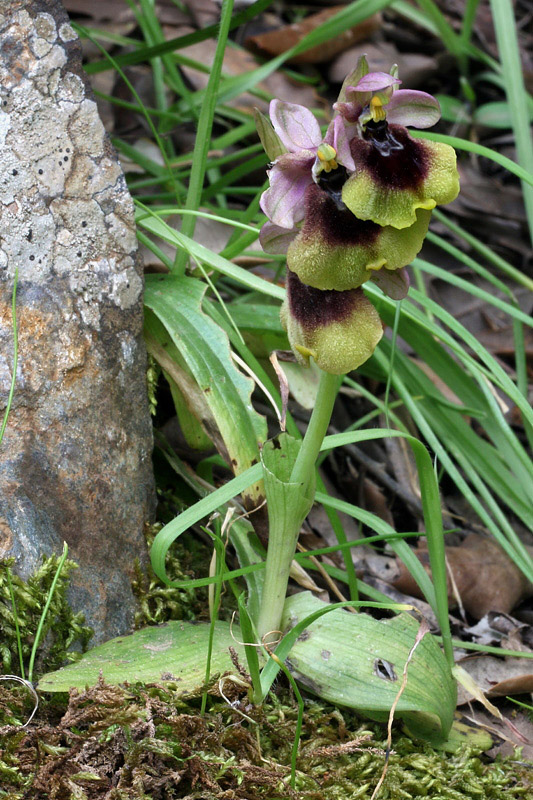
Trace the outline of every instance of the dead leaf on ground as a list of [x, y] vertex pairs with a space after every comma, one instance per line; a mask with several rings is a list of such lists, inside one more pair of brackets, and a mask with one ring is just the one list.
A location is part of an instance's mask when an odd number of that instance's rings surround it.
[[[71, 16], [80, 15], [89, 17], [101, 27], [101, 22], [110, 21], [115, 23], [132, 22], [137, 24], [134, 12], [130, 5], [124, 0], [64, 0], [65, 7]], [[155, 11], [160, 24], [171, 24], [176, 25], [190, 23], [190, 16], [178, 6], [173, 0], [156, 0]], [[199, 0], [194, 0], [195, 4]]]
[[412, 357], [410, 360], [423, 371], [426, 376], [431, 380], [438, 392], [442, 394], [447, 401], [456, 405], [460, 406], [464, 405], [461, 400], [453, 391], [427, 363], [419, 359]]
[[220, 19], [221, 5], [214, 0], [183, 0], [183, 4], [187, 9], [197, 27], [200, 29], [218, 23]]
[[[256, 36], [248, 37], [245, 41], [245, 45], [256, 52], [272, 57], [284, 53], [300, 42], [305, 36], [320, 27], [332, 17], [345, 8], [345, 6], [335, 6], [323, 10], [306, 18], [300, 22], [278, 28]], [[314, 64], [326, 62], [355, 43], [369, 38], [381, 26], [381, 14], [375, 14], [356, 25], [346, 30], [336, 37], [320, 45], [307, 50], [290, 59], [288, 63], [307, 64]]]
[[[533, 744], [525, 744], [512, 736], [508, 726], [504, 722], [489, 716], [487, 712], [476, 709], [472, 717], [479, 725], [486, 725], [490, 732], [501, 737], [500, 741], [485, 754], [491, 758], [511, 756], [530, 769], [533, 759]], [[533, 743], [533, 723], [523, 711], [512, 709], [507, 709], [506, 714], [520, 735], [528, 742]], [[515, 749], [518, 745], [521, 749], [518, 759]]]
[[479, 170], [479, 164], [471, 158], [469, 163], [464, 159], [459, 162], [459, 170], [461, 182], [461, 191], [456, 200], [448, 206], [448, 210], [462, 216], [471, 216], [483, 219], [485, 227], [484, 241], [489, 230], [488, 220], [492, 217], [521, 225], [525, 223], [525, 212], [522, 193], [519, 186], [503, 183], [496, 176], [485, 174]]
[[135, 17], [133, 11], [124, 0], [64, 0], [64, 5], [70, 16], [80, 14], [89, 17], [94, 21], [100, 23], [105, 20], [117, 22], [134, 21]]
[[[533, 692], [533, 660], [524, 658], [503, 658], [483, 655], [478, 657], [469, 657], [462, 660], [459, 665], [470, 675], [485, 694], [490, 698], [522, 694], [527, 694]], [[458, 705], [462, 705], [473, 698], [459, 684], [458, 689]]]
[[404, 86], [411, 88], [426, 87], [429, 78], [439, 71], [438, 61], [433, 57], [417, 53], [401, 53], [391, 42], [381, 41], [376, 42], [372, 41], [360, 44], [345, 51], [334, 60], [329, 70], [329, 78], [334, 83], [342, 83], [346, 75], [352, 71], [359, 57], [365, 54], [372, 71], [389, 73], [392, 64], [398, 64], [399, 76], [403, 82]]
[[[446, 547], [446, 559], [465, 610], [477, 620], [490, 611], [510, 612], [522, 599], [533, 595], [533, 586], [493, 539], [476, 534], [470, 534], [459, 547]], [[400, 576], [392, 583], [397, 589], [416, 596], [420, 596], [420, 590], [405, 566], [399, 561]], [[415, 552], [429, 575], [429, 557], [426, 549], [418, 548]], [[455, 607], [457, 602], [448, 577], [448, 593], [450, 606]]]
[[517, 651], [529, 651], [533, 646], [533, 626], [501, 612], [489, 612], [474, 625], [465, 629], [465, 633], [472, 637], [476, 643], [493, 646], [499, 645], [504, 649], [509, 649]]
[[402, 438], [386, 438], [384, 441], [390, 466], [392, 467], [392, 471], [398, 483], [411, 495], [412, 499], [420, 501], [421, 496], [417, 468], [413, 453], [408, 443]]
[[[279, 71], [269, 76], [255, 87], [271, 94], [279, 99], [296, 103], [309, 107], [315, 107], [319, 104], [319, 100], [313, 88], [307, 85], [292, 82]], [[228, 76], [236, 76], [243, 75], [256, 69], [259, 65], [253, 56], [243, 48], [227, 47], [224, 56], [222, 72]], [[216, 42], [211, 39], [181, 49], [179, 53], [207, 67], [211, 67], [216, 49]], [[248, 113], [252, 113], [253, 108], [257, 107], [264, 111], [268, 111], [268, 103], [260, 98], [253, 96], [249, 92], [231, 100], [228, 104]], [[183, 65], [181, 69], [195, 90], [200, 90], [206, 88], [210, 73], [201, 71], [191, 66]]]

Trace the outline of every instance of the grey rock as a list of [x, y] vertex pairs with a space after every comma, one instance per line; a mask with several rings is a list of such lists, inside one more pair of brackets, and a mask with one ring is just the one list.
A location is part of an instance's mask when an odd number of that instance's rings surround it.
[[17, 572], [25, 578], [40, 564], [42, 556], [61, 551], [64, 540], [81, 568], [73, 573], [70, 600], [75, 610], [83, 610], [98, 642], [131, 629], [135, 604], [130, 583], [135, 558], [147, 560], [143, 527], [152, 517], [155, 497], [151, 464], [152, 437], [146, 394], [146, 356], [142, 336], [142, 271], [137, 255], [133, 205], [116, 155], [105, 133], [81, 67], [79, 41], [59, 0], [12, 0], [0, 8], [0, 421], [6, 408], [13, 366], [13, 338], [11, 302], [15, 273], [18, 268], [17, 313], [19, 328], [19, 357], [14, 398], [0, 453], [0, 557], [15, 556]]

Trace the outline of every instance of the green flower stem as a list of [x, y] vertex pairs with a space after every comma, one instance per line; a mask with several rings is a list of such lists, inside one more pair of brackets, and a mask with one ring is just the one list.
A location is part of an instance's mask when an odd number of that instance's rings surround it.
[[328, 373], [322, 372], [314, 408], [309, 423], [303, 442], [292, 471], [291, 478], [291, 483], [304, 483], [314, 469], [323, 440], [327, 432], [331, 417], [340, 381], [339, 376]]
[[[270, 530], [261, 607], [258, 623], [258, 632], [261, 639], [271, 632], [279, 631], [289, 577], [290, 568], [295, 552], [300, 529], [300, 523], [293, 530]], [[315, 404], [308, 427], [290, 477], [290, 484], [306, 484], [314, 473], [317, 458], [329, 424], [340, 380], [339, 376], [322, 372]]]

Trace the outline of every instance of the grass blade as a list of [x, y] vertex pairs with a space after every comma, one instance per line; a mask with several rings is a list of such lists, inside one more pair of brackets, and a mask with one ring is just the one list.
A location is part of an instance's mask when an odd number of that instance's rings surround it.
[[[518, 161], [523, 169], [533, 174], [533, 141], [529, 122], [527, 96], [522, 71], [515, 19], [511, 0], [491, 0], [490, 4], [492, 10], [495, 34], [502, 65], [502, 69], [511, 117], [511, 122], [514, 134]], [[523, 178], [523, 193], [532, 241], [533, 239], [533, 187], [530, 182], [526, 182]]]

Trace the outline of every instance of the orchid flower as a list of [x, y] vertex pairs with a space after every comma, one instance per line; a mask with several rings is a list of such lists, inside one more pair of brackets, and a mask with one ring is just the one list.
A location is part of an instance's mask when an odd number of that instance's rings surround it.
[[[323, 189], [313, 184], [307, 188], [305, 198], [305, 217], [301, 229], [284, 238], [278, 235], [276, 239], [278, 251], [287, 244], [287, 265], [305, 283], [317, 289], [343, 291], [356, 288], [385, 271], [389, 273], [408, 265], [418, 253], [428, 229], [430, 212], [421, 210], [417, 214], [415, 223], [407, 229], [399, 230], [391, 226], [383, 227], [370, 220], [361, 220], [345, 207], [340, 209]], [[265, 248], [272, 252], [272, 244]]]
[[318, 290], [301, 282], [294, 272], [287, 270], [287, 296], [281, 308], [281, 321], [287, 332], [289, 342], [299, 362], [307, 367], [311, 356], [320, 368], [327, 372], [340, 375], [357, 368], [371, 356], [383, 334], [383, 328], [378, 312], [360, 289], [339, 292]]
[[370, 220], [382, 226], [392, 226], [399, 229], [410, 227], [417, 222], [417, 209], [431, 211], [436, 205], [450, 202], [457, 196], [459, 189], [455, 152], [450, 146], [428, 140], [412, 139], [405, 126], [424, 128], [434, 125], [440, 119], [440, 108], [437, 100], [425, 92], [397, 89], [400, 83], [394, 67], [391, 74], [379, 72], [369, 74], [366, 59], [362, 56], [353, 74], [346, 79], [334, 109], [346, 122], [352, 134], [348, 134], [355, 170], [343, 187], [342, 200], [354, 215], [362, 220]]
[[292, 230], [304, 218], [304, 198], [307, 187], [317, 180], [321, 173], [336, 170], [341, 166], [352, 173], [355, 168], [346, 136], [343, 120], [339, 117], [332, 122], [324, 139], [315, 116], [306, 107], [277, 100], [272, 100], [269, 110], [273, 131], [266, 133], [267, 128], [263, 126], [263, 144], [268, 135], [270, 147], [265, 146], [268, 156], [273, 143], [278, 145], [274, 149], [277, 155], [269, 172], [270, 187], [261, 197], [261, 207], [273, 225]]

